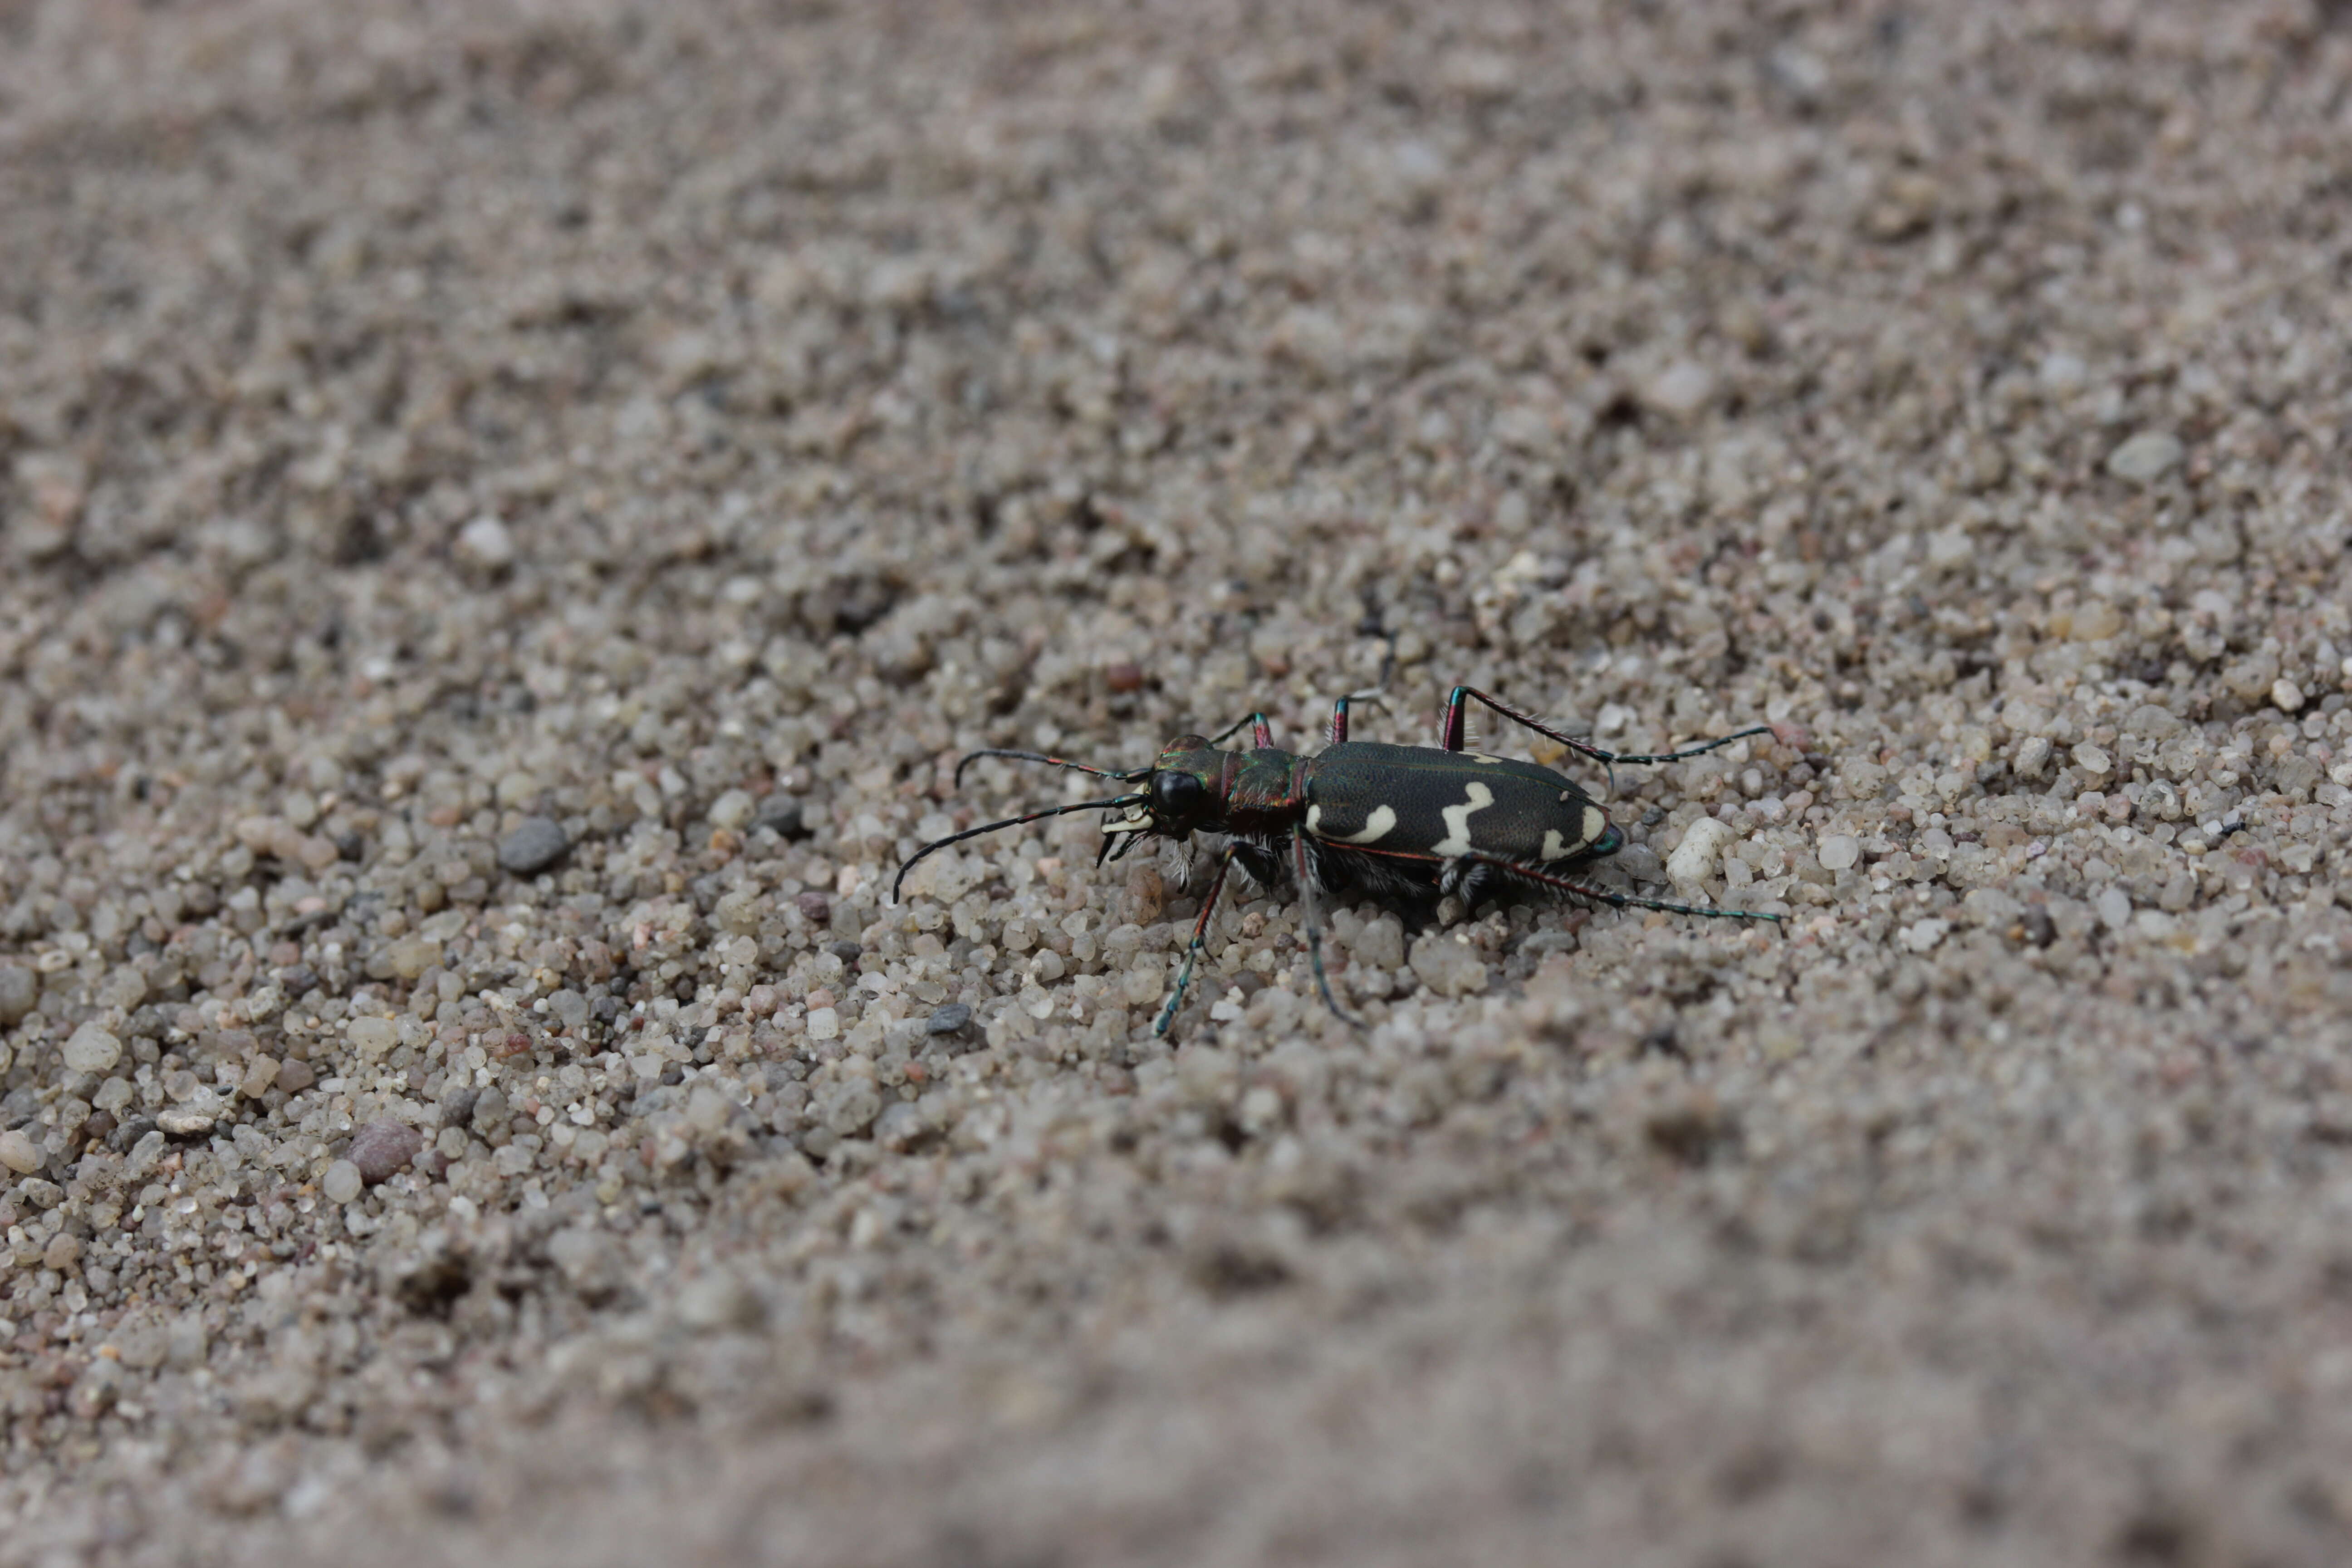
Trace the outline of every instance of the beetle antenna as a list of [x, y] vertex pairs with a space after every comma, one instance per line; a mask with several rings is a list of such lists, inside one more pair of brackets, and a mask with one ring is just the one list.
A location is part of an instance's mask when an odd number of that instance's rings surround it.
[[892, 901], [897, 903], [905, 876], [917, 863], [939, 850], [952, 844], [1014, 826], [1019, 826], [1050, 817], [1089, 810], [1119, 810], [1148, 803], [1150, 796], [1141, 793], [1105, 799], [1076, 803], [1045, 809], [967, 829], [924, 845], [901, 865], [893, 882]]
[[1042, 763], [1124, 783], [1139, 782], [1150, 775], [1150, 768], [1126, 771], [1108, 770], [1081, 763], [1031, 751], [992, 748], [974, 751], [960, 760], [954, 776], [955, 786], [961, 788], [964, 771], [972, 762], [983, 758], [997, 758]]

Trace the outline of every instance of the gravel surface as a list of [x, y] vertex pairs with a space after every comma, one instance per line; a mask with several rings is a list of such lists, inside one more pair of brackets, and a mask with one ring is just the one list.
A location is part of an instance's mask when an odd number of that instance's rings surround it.
[[[2321, 1563], [2352, 1557], [2352, 866], [2346, 431], [2352, 426], [2352, 16], [2342, 5], [1566, 5], [253, 3], [0, 5], [0, 1564], [495, 1562], [869, 1563]], [[1171, 1044], [1149, 1034], [1201, 888], [1173, 847], [1097, 869], [1090, 815], [972, 841], [887, 884], [920, 841], [1079, 794], [1082, 780], [955, 756], [974, 745], [1047, 746], [1120, 767], [1262, 706], [1295, 744], [1378, 668], [1394, 630], [1397, 673], [1359, 738], [1428, 742], [1446, 689], [1465, 680], [1637, 751], [1764, 721], [1775, 731], [1695, 763], [1616, 773], [1620, 887], [1786, 914], [1774, 928], [1553, 906], [1333, 912], [1334, 975], [1360, 1031], [1315, 1004], [1290, 894], [1233, 900]], [[1567, 765], [1558, 745], [1488, 722], [1480, 744]]]

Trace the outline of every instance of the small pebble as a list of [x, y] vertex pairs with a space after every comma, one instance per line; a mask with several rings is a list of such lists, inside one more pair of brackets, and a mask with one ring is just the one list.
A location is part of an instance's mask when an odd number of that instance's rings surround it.
[[397, 979], [412, 982], [440, 962], [442, 949], [439, 942], [417, 939], [408, 939], [392, 942], [385, 951], [384, 959]]
[[2089, 742], [2083, 742], [2074, 747], [2071, 755], [2076, 765], [2094, 777], [2105, 776], [2112, 766], [2112, 758], [2105, 749]]
[[1643, 400], [1655, 409], [1679, 419], [1686, 419], [1703, 411], [1713, 399], [1717, 379], [1706, 365], [1688, 360], [1675, 363], [1651, 380], [1643, 390]]
[[2270, 689], [2270, 700], [2281, 710], [2292, 713], [2300, 710], [2305, 700], [2301, 688], [2291, 679], [2282, 677], [2273, 682]]
[[317, 1081], [314, 1070], [305, 1060], [285, 1060], [280, 1063], [276, 1078], [276, 1087], [290, 1095], [304, 1092]]
[[354, 1162], [347, 1158], [334, 1161], [329, 1166], [320, 1182], [320, 1190], [329, 1201], [339, 1205], [350, 1204], [360, 1195], [364, 1184], [362, 1171]]
[[1414, 943], [1410, 963], [1413, 973], [1431, 990], [1444, 996], [1457, 997], [1485, 990], [1488, 973], [1475, 949], [1443, 931], [1424, 936]]
[[62, 1057], [68, 1068], [77, 1073], [102, 1074], [113, 1068], [121, 1058], [122, 1044], [117, 1037], [94, 1023], [86, 1023], [77, 1028], [63, 1047]]
[[1363, 923], [1351, 944], [1351, 952], [1357, 962], [1374, 969], [1393, 971], [1403, 964], [1405, 953], [1404, 939], [1402, 922], [1394, 914], [1384, 914]]
[[215, 1108], [207, 1101], [170, 1107], [159, 1112], [156, 1118], [156, 1125], [163, 1132], [175, 1137], [193, 1138], [211, 1132], [217, 1119]]
[[2169, 434], [2147, 430], [2129, 437], [2112, 451], [2106, 465], [2110, 474], [2127, 482], [2143, 485], [2152, 483], [2174, 468], [2183, 458], [2182, 442]]
[[971, 1006], [961, 1003], [950, 1003], [936, 1008], [929, 1016], [926, 1024], [926, 1032], [932, 1036], [955, 1035], [971, 1026], [973, 1015]]
[[1923, 953], [1931, 950], [1941, 942], [1949, 929], [1948, 922], [1941, 919], [1930, 918], [1916, 921], [1904, 928], [1900, 934], [1901, 942], [1910, 952]]
[[512, 564], [516, 552], [513, 537], [508, 526], [497, 516], [485, 514], [473, 519], [462, 528], [456, 541], [456, 550], [461, 557], [485, 568], [497, 569]]
[[576, 991], [566, 988], [558, 990], [548, 998], [548, 1012], [564, 1030], [574, 1032], [585, 1026], [590, 1017], [590, 1005], [587, 998]]
[[688, 1123], [706, 1135], [719, 1132], [740, 1116], [740, 1110], [734, 1101], [706, 1083], [696, 1083], [688, 1096], [686, 1110]]
[[39, 1148], [23, 1131], [12, 1129], [0, 1133], [0, 1164], [18, 1174], [29, 1174], [40, 1169], [44, 1162]]
[[16, 964], [0, 964], [0, 1026], [12, 1027], [22, 1021], [37, 1005], [39, 994], [38, 978], [31, 970]]
[[682, 1324], [698, 1332], [756, 1328], [764, 1318], [764, 1309], [758, 1296], [732, 1274], [722, 1270], [704, 1275], [679, 1287], [676, 1300], [676, 1310]]
[[499, 866], [517, 876], [532, 876], [552, 866], [565, 855], [571, 844], [562, 825], [545, 816], [528, 816], [499, 842], [496, 852]]
[[2102, 641], [2115, 637], [2125, 627], [2125, 617], [2116, 606], [2104, 601], [2092, 601], [2075, 610], [2073, 615], [2070, 634], [2072, 640], [2078, 642]]
[[1679, 888], [1693, 888], [1702, 883], [1716, 871], [1724, 848], [1738, 838], [1738, 833], [1730, 826], [1712, 817], [1702, 817], [1693, 821], [1666, 861], [1666, 876]]
[[367, 1184], [379, 1184], [407, 1164], [422, 1148], [424, 1141], [418, 1131], [405, 1122], [387, 1118], [368, 1122], [354, 1134], [349, 1148], [349, 1161]]
[[142, 1371], [151, 1371], [163, 1364], [169, 1352], [169, 1338], [163, 1324], [150, 1317], [128, 1317], [116, 1327], [111, 1338], [122, 1365]]
[[740, 830], [754, 819], [755, 803], [748, 792], [740, 789], [730, 789], [721, 794], [712, 804], [707, 815], [709, 822], [715, 827], [730, 831]]
[[399, 1042], [399, 1028], [391, 1019], [363, 1016], [351, 1020], [347, 1026], [347, 1036], [352, 1046], [366, 1056], [379, 1056], [392, 1049]]
[[831, 921], [832, 906], [829, 899], [823, 892], [808, 891], [796, 896], [795, 905], [802, 915], [813, 923], [822, 925]]
[[1850, 868], [1859, 861], [1861, 847], [1858, 837], [1846, 834], [1829, 834], [1819, 840], [1818, 861], [1825, 869], [1841, 871]]
[[1610, 859], [1610, 863], [1635, 883], [1656, 883], [1665, 879], [1664, 863], [1659, 855], [1646, 844], [1630, 844]]

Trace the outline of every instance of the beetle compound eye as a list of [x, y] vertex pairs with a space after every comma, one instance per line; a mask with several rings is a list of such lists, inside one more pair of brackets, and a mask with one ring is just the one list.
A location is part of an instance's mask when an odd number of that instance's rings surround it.
[[1196, 775], [1179, 772], [1162, 772], [1154, 778], [1151, 788], [1155, 813], [1164, 817], [1181, 820], [1187, 818], [1199, 810], [1205, 794], [1204, 786]]

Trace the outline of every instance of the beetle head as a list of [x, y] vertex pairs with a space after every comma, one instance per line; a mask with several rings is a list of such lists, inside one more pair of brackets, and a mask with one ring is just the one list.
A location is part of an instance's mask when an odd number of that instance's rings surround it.
[[[1203, 736], [1184, 734], [1171, 741], [1154, 763], [1144, 786], [1149, 799], [1130, 808], [1126, 816], [1104, 823], [1105, 854], [1113, 859], [1124, 855], [1137, 836], [1168, 837], [1181, 842], [1220, 815], [1229, 753], [1213, 749]], [[1120, 839], [1114, 850], [1111, 838]]]

